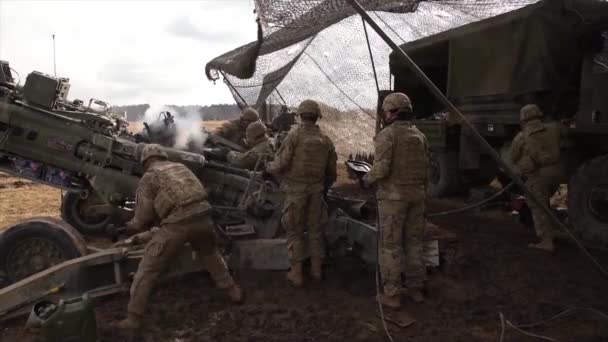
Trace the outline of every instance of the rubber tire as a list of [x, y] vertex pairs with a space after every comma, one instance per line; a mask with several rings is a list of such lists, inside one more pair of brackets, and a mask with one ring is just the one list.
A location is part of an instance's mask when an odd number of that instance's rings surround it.
[[31, 238], [42, 238], [53, 243], [62, 253], [65, 260], [68, 260], [80, 257], [86, 254], [86, 243], [80, 234], [71, 227], [59, 220], [54, 218], [41, 217], [29, 219], [18, 223], [6, 229], [0, 236], [0, 268], [4, 277], [0, 281], [0, 285], [8, 286], [20, 279], [13, 279], [7, 272], [7, 258], [12, 251], [12, 247], [16, 246], [20, 241]]
[[[431, 175], [428, 184], [428, 195], [432, 197], [443, 197], [457, 193], [461, 187], [461, 182], [459, 172], [459, 160], [457, 151], [449, 150], [448, 151], [440, 150], [431, 152], [430, 161], [431, 168], [438, 166], [438, 171], [430, 170]], [[437, 183], [432, 183], [433, 172], [437, 172], [438, 176]]]
[[61, 208], [61, 218], [84, 235], [97, 236], [104, 236], [106, 233], [106, 228], [112, 218], [109, 216], [105, 219], [97, 223], [88, 223], [83, 221], [78, 210], [78, 203], [83, 200], [78, 193], [66, 192], [63, 197]]
[[603, 246], [608, 246], [608, 222], [602, 222], [592, 213], [587, 204], [593, 187], [599, 184], [608, 184], [608, 155], [589, 160], [579, 167], [575, 174], [570, 178], [568, 189], [568, 216], [575, 232], [583, 239], [594, 244], [600, 244]]

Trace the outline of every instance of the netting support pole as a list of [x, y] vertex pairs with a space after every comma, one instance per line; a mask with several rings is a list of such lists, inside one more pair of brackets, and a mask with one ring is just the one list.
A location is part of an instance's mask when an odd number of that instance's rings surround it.
[[275, 86], [275, 90], [274, 88], [275, 92], [276, 92], [283, 103], [284, 105], [288, 105], [287, 104], [285, 100], [281, 94], [278, 89], [278, 85], [276, 88]]
[[566, 233], [575, 243], [583, 253], [586, 256], [591, 260], [604, 276], [608, 276], [608, 272], [604, 268], [589, 252], [578, 238], [556, 217], [545, 203], [541, 201], [531, 192], [522, 179], [500, 156], [480, 134], [477, 130], [456, 107], [426, 75], [406, 53], [403, 49], [390, 38], [369, 15], [361, 5], [355, 0], [349, 0], [352, 6], [355, 10], [397, 54], [403, 63], [404, 62], [417, 77], [446, 108], [454, 115], [460, 119], [462, 124], [471, 130], [473, 136], [481, 146], [513, 181], [517, 185], [523, 190], [526, 196], [542, 209], [549, 218], [553, 225]]
[[[367, 44], [371, 63], [374, 76], [375, 83], [377, 91], [378, 99], [380, 95], [380, 91], [379, 84], [375, 64], [371, 47], [368, 33], [367, 29], [367, 25], [364, 19], [362, 17], [362, 22], [366, 39]], [[380, 114], [377, 110], [376, 117], [376, 125], [375, 129], [376, 135], [380, 130], [381, 126], [380, 119]]]
[[232, 90], [239, 98], [245, 105], [247, 107], [249, 107], [248, 103], [245, 100], [232, 84], [226, 76], [224, 72], [221, 70], [219, 70], [224, 80], [224, 81]]

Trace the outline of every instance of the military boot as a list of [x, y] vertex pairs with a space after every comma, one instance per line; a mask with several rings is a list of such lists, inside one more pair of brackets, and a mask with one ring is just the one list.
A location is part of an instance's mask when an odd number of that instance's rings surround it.
[[127, 336], [132, 340], [140, 330], [142, 326], [142, 318], [140, 315], [132, 313], [128, 313], [127, 318], [122, 320], [117, 323], [113, 324], [112, 327], [118, 330]]
[[302, 263], [300, 262], [297, 263], [292, 265], [291, 269], [287, 274], [287, 278], [293, 286], [298, 287], [303, 287]]
[[542, 238], [540, 242], [536, 244], [529, 244], [529, 247], [538, 249], [549, 252], [553, 252], [554, 250], [554, 243], [552, 238]]
[[243, 299], [243, 295], [242, 291], [238, 285], [234, 285], [229, 288], [225, 290], [227, 295], [233, 303], [238, 304], [242, 303]]
[[377, 300], [381, 305], [396, 309], [400, 308], [401, 306], [401, 299], [400, 294], [389, 296], [391, 295], [382, 294], [378, 294], [377, 296]]
[[323, 259], [319, 257], [311, 257], [311, 276], [314, 282], [321, 282], [322, 280], [323, 275], [322, 273]]

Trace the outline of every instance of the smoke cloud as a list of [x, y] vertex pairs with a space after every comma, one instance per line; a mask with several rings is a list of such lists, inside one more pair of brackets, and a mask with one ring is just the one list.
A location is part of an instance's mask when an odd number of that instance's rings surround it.
[[184, 116], [176, 118], [175, 121], [177, 132], [176, 142], [174, 147], [180, 149], [185, 149], [190, 143], [197, 147], [203, 147], [204, 144], [207, 138], [207, 134], [202, 129], [202, 119], [198, 112], [187, 112]]
[[197, 111], [193, 110], [183, 113], [178, 113], [175, 109], [165, 105], [151, 105], [144, 115], [144, 121], [148, 123], [151, 126], [163, 127], [163, 116], [159, 114], [164, 111], [168, 111], [174, 116], [175, 142], [172, 147], [179, 149], [185, 149], [193, 147], [202, 148], [207, 138], [207, 134], [202, 130], [202, 119], [200, 115]]

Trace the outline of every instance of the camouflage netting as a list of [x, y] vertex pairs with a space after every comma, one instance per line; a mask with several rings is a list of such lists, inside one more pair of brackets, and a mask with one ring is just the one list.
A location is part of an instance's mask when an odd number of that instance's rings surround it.
[[[339, 154], [343, 158], [352, 152], [371, 152], [377, 102], [377, 88], [369, 50], [362, 20], [346, 0], [256, 0], [256, 7], [260, 25], [259, 40], [231, 51], [210, 61], [206, 67], [207, 77], [216, 80], [223, 74], [237, 102], [262, 108], [263, 103], [295, 107], [304, 99], [313, 99], [325, 104], [324, 117], [321, 124], [334, 140]], [[361, 4], [378, 24], [399, 44], [418, 39], [472, 22], [487, 18], [534, 3], [538, 0], [451, 0], [423, 1], [359, 0]], [[384, 90], [391, 88], [389, 65], [390, 48], [371, 28], [367, 28], [379, 89]]]

